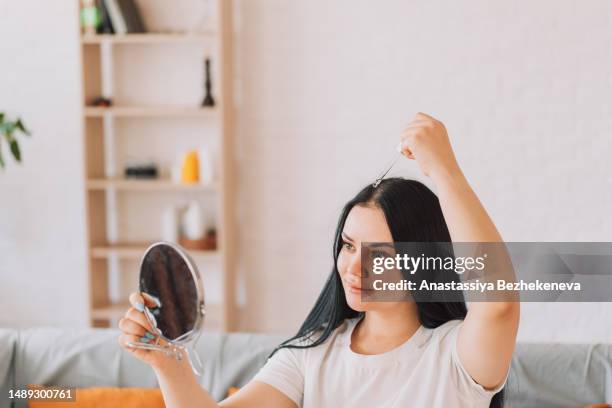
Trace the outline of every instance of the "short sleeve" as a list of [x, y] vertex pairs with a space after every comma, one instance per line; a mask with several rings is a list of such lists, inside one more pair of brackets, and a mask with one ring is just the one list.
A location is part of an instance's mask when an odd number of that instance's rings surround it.
[[506, 377], [503, 382], [494, 389], [488, 390], [474, 380], [467, 371], [461, 362], [458, 354], [457, 343], [457, 337], [461, 324], [458, 324], [453, 327], [449, 333], [448, 339], [451, 343], [452, 372], [460, 392], [475, 396], [484, 399], [489, 399], [504, 388], [507, 380], [509, 371], [506, 373]]
[[297, 404], [298, 408], [302, 406], [304, 387], [304, 369], [303, 358], [304, 350], [298, 349], [281, 348], [270, 358], [253, 379], [255, 381], [263, 382], [272, 386], [280, 391]]

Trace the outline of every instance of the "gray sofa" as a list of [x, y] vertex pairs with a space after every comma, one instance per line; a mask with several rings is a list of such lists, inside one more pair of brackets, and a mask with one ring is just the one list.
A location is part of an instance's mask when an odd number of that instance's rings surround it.
[[[49, 328], [18, 330], [0, 329], [0, 386], [1, 396], [0, 407], [26, 407], [23, 401], [8, 401], [8, 390], [30, 384], [58, 385], [76, 387], [108, 386], [119, 387], [156, 387], [156, 378], [148, 367], [121, 349], [117, 343], [118, 331], [107, 329], [67, 330]], [[612, 402], [612, 345], [518, 344], [507, 385], [508, 407], [582, 407], [591, 403]], [[198, 343], [197, 349], [204, 362], [205, 371], [199, 382], [218, 400], [225, 398], [229, 386], [243, 386], [264, 363], [268, 354], [285, 337], [277, 335], [270, 335], [235, 333], [230, 334], [204, 333]]]

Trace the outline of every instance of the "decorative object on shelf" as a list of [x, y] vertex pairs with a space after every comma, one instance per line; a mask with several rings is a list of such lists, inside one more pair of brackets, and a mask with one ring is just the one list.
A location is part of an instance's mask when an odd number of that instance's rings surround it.
[[206, 145], [199, 150], [199, 178], [201, 183], [206, 184], [211, 184], [214, 179], [214, 167], [213, 156], [210, 150]]
[[199, 182], [199, 162], [198, 155], [197, 151], [189, 151], [185, 156], [183, 161], [181, 181], [185, 183], [195, 183]]
[[158, 172], [157, 165], [152, 161], [142, 161], [133, 159], [129, 159], [125, 165], [124, 170], [124, 174], [126, 178], [131, 179], [154, 179], [158, 178]]
[[182, 215], [181, 226], [181, 233], [179, 237], [179, 243], [187, 249], [198, 250], [210, 250], [216, 248], [216, 233], [214, 228], [208, 228], [201, 208], [198, 202], [194, 200], [188, 206]]
[[81, 8], [80, 12], [81, 26], [83, 34], [90, 35], [95, 35], [97, 31], [97, 28], [100, 22], [100, 17], [98, 8], [96, 7], [95, 0], [81, 0]]
[[113, 103], [112, 104], [112, 99], [101, 96], [96, 98], [92, 101], [92, 106], [97, 107], [111, 107]]
[[193, 200], [189, 204], [183, 214], [182, 219], [182, 235], [190, 240], [198, 240], [204, 237], [204, 233], [206, 229], [204, 218], [201, 207], [197, 201]]
[[212, 82], [211, 78], [210, 59], [206, 57], [205, 62], [205, 96], [201, 106], [206, 107], [214, 107], [215, 103], [214, 99], [212, 95]]
[[[0, 135], [3, 135], [9, 146], [10, 151], [12, 155], [17, 162], [21, 162], [21, 153], [18, 141], [15, 136], [19, 132], [28, 136], [32, 135], [19, 117], [15, 121], [5, 120], [5, 114], [0, 111]], [[2, 154], [2, 140], [0, 137], [0, 167], [5, 168], [5, 163]]]
[[205, 236], [199, 239], [195, 240], [190, 239], [184, 236], [179, 237], [179, 244], [187, 249], [196, 250], [203, 250], [212, 251], [217, 249], [217, 243], [216, 228], [209, 228], [207, 231]]
[[212, 184], [215, 175], [214, 168], [214, 160], [211, 150], [208, 146], [204, 146], [198, 150], [193, 150], [188, 152], [183, 155], [179, 155], [170, 169], [171, 181], [178, 183], [193, 183], [200, 182], [203, 184]]
[[134, 0], [104, 0], [104, 4], [108, 13], [113, 28], [116, 34], [141, 33], [146, 32], [146, 28], [139, 10]]
[[201, 249], [206, 250], [216, 250], [217, 248], [217, 238], [216, 229], [214, 228], [209, 228], [207, 231], [205, 238], [205, 243], [203, 248]]
[[168, 242], [177, 243], [179, 235], [179, 220], [177, 210], [174, 206], [168, 206], [164, 211], [162, 217], [162, 240]]
[[197, 240], [191, 240], [181, 235], [179, 239], [179, 244], [185, 248], [191, 250], [199, 250], [212, 251], [217, 249], [216, 230], [210, 229], [206, 236]]
[[104, 0], [96, 0], [96, 5], [98, 9], [99, 15], [99, 23], [96, 31], [98, 35], [99, 34], [114, 34], [115, 32]]

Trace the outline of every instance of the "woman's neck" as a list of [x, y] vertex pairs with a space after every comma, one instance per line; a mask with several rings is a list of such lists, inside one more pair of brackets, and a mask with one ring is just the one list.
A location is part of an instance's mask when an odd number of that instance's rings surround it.
[[421, 325], [418, 316], [415, 303], [411, 302], [403, 302], [388, 310], [383, 310], [369, 311], [365, 313], [365, 317], [359, 322], [353, 331], [351, 341], [351, 348], [356, 352], [360, 354], [380, 354], [391, 350], [399, 346], [411, 338]]

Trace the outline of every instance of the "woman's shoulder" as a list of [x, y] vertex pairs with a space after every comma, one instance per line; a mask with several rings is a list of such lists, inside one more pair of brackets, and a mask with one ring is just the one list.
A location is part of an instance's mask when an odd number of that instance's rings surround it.
[[463, 320], [459, 319], [454, 319], [446, 322], [434, 328], [425, 329], [428, 334], [426, 337], [428, 341], [442, 346], [447, 345], [452, 346], [458, 330], [463, 322]]

